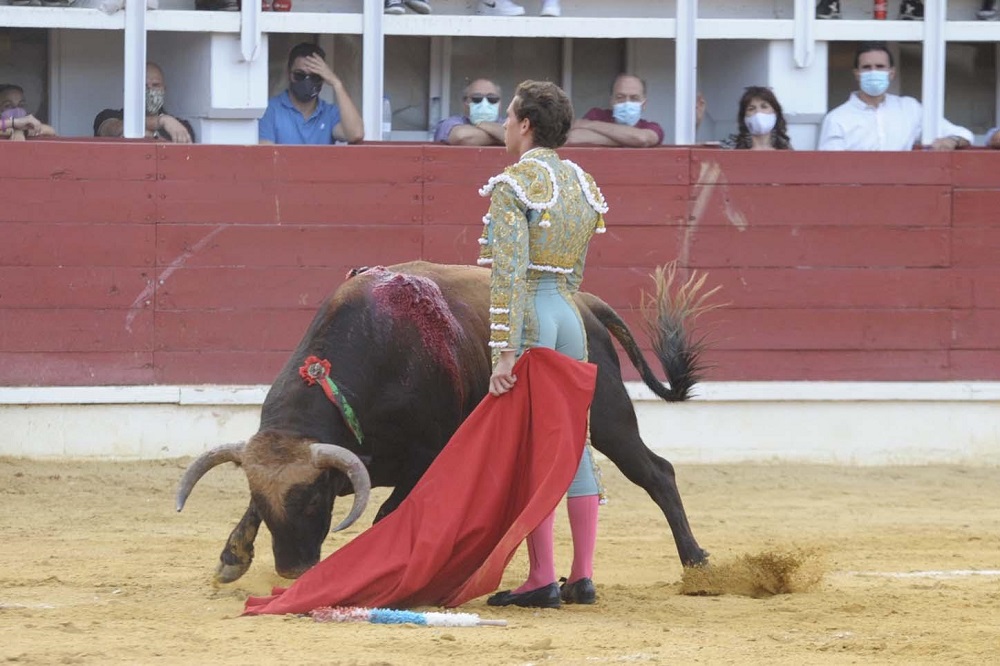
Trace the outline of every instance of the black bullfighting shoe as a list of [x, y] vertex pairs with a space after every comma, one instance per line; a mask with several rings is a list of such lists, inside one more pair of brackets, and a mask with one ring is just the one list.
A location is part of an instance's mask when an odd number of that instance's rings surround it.
[[488, 606], [504, 606], [513, 605], [521, 607], [556, 608], [561, 607], [559, 587], [555, 582], [542, 587], [519, 594], [509, 590], [498, 592], [488, 598], [487, 602]]
[[570, 604], [594, 604], [596, 600], [596, 592], [595, 587], [591, 579], [584, 577], [572, 583], [568, 583], [566, 578], [561, 578], [560, 593], [561, 600], [565, 603]]

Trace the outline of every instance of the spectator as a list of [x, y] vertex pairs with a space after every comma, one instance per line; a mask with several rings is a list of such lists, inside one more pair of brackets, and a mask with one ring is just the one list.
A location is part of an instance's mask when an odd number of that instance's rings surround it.
[[[884, 42], [864, 42], [856, 50], [854, 74], [859, 83], [860, 90], [851, 93], [848, 101], [829, 112], [822, 121], [818, 150], [893, 151], [911, 150], [920, 140], [922, 128], [922, 106], [915, 98], [893, 95], [886, 92], [895, 75], [893, 56]], [[937, 150], [952, 150], [970, 145], [973, 137], [969, 130], [942, 119], [943, 135], [932, 142], [931, 148]]]
[[663, 142], [664, 132], [659, 124], [640, 118], [647, 102], [645, 82], [638, 77], [627, 74], [619, 74], [613, 81], [610, 100], [611, 108], [602, 109], [595, 107], [590, 109], [583, 118], [575, 122], [567, 140], [567, 145], [592, 145], [638, 147], [646, 147], [658, 145]]
[[[194, 143], [195, 137], [193, 129], [188, 121], [179, 119], [167, 113], [165, 109], [166, 88], [162, 68], [151, 62], [146, 64], [145, 101], [145, 138], [180, 143]], [[104, 109], [94, 119], [94, 135], [100, 137], [122, 137], [124, 133], [123, 109]]]
[[924, 18], [924, 5], [923, 0], [902, 0], [899, 11], [899, 20], [913, 20], [922, 21]]
[[32, 115], [26, 113], [23, 108], [17, 107], [3, 111], [0, 115], [0, 137], [17, 141], [23, 141], [29, 136], [37, 136], [42, 134], [43, 124]]
[[473, 81], [465, 88], [462, 98], [464, 114], [451, 116], [440, 121], [437, 126], [433, 141], [452, 145], [483, 146], [504, 145], [504, 130], [499, 118], [501, 95], [501, 88], [490, 79], [478, 79]]
[[[902, 0], [899, 11], [899, 20], [923, 20], [924, 16], [924, 7], [923, 0]], [[841, 19], [840, 0], [820, 0], [816, 8], [816, 19]], [[985, 2], [990, 2], [990, 0], [985, 0]]]
[[[364, 123], [342, 82], [326, 64], [324, 50], [315, 44], [300, 43], [289, 51], [287, 66], [289, 89], [270, 99], [266, 110], [259, 122], [259, 140], [261, 144], [315, 145], [330, 145], [337, 141], [356, 143], [364, 139]], [[337, 104], [331, 104], [318, 98], [324, 82], [333, 89]]]
[[[55, 136], [56, 132], [52, 127], [39, 121], [35, 116], [28, 114], [25, 108], [25, 98], [23, 88], [15, 84], [0, 84], [0, 111], [9, 122], [5, 124], [4, 136], [15, 139], [23, 139], [27, 136]], [[13, 118], [27, 118], [16, 124], [20, 127], [25, 127], [29, 129], [13, 129]]]
[[985, 146], [989, 148], [1000, 149], [1000, 127], [994, 127], [987, 132]]
[[241, 5], [240, 0], [195, 0], [195, 9], [205, 11], [240, 11]]
[[[511, 16], [519, 16], [525, 13], [524, 7], [510, 0], [479, 0], [478, 7], [478, 13], [488, 15]], [[561, 15], [561, 9], [560, 0], [542, 0], [540, 16], [557, 17]]]
[[730, 136], [720, 144], [725, 148], [759, 150], [791, 149], [790, 139], [787, 134], [787, 127], [781, 106], [773, 92], [769, 88], [758, 86], [749, 86], [745, 90], [739, 102], [738, 115], [738, 133]]
[[425, 0], [384, 0], [384, 13], [392, 15], [400, 15], [405, 13], [405, 8], [409, 8], [416, 13], [421, 14], [431, 14], [432, 8], [429, 2]]

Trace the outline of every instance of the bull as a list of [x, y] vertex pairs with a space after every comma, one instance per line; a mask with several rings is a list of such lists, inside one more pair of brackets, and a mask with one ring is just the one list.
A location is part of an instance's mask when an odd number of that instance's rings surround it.
[[[365, 510], [371, 485], [393, 487], [374, 519], [379, 520], [400, 504], [467, 415], [485, 396], [491, 369], [489, 348], [489, 270], [481, 268], [416, 262], [362, 271], [346, 281], [322, 304], [304, 336], [271, 387], [263, 403], [259, 431], [244, 443], [223, 445], [206, 452], [190, 464], [177, 487], [176, 508], [180, 512], [198, 480], [211, 469], [228, 461], [243, 466], [251, 494], [248, 508], [226, 542], [215, 573], [219, 582], [232, 582], [247, 572], [254, 555], [253, 543], [262, 520], [271, 532], [276, 573], [294, 579], [319, 561], [322, 542], [330, 529], [335, 498], [354, 493], [353, 507], [334, 531], [347, 527]], [[654, 347], [671, 383], [664, 387], [648, 365], [627, 325], [610, 306], [591, 294], [579, 293], [575, 298], [586, 328], [590, 361], [599, 367], [591, 414], [591, 444], [613, 462], [629, 480], [645, 489], [667, 518], [683, 566], [706, 564], [708, 555], [692, 535], [670, 462], [653, 453], [640, 438], [635, 412], [625, 388], [612, 336], [617, 339], [649, 388], [666, 401], [685, 399], [697, 378], [697, 348], [687, 339], [678, 310], [668, 311], [659, 320], [676, 319], [654, 330]], [[312, 356], [329, 361], [329, 376], [355, 417], [351, 420], [318, 387], [305, 381], [303, 361]]]

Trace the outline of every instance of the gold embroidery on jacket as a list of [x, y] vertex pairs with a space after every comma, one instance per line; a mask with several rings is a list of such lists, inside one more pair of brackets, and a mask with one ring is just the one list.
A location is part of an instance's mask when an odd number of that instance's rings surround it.
[[587, 246], [593, 234], [603, 229], [603, 214], [607, 209], [607, 204], [594, 179], [572, 162], [560, 160], [555, 150], [540, 148], [526, 152], [521, 160], [490, 180], [479, 193], [492, 198], [489, 212], [484, 218], [479, 264], [492, 266], [490, 315], [491, 331], [490, 346], [495, 354], [504, 349], [520, 350], [526, 302], [529, 294], [528, 282], [546, 274], [556, 274], [559, 288], [571, 294], [577, 291], [582, 278]]

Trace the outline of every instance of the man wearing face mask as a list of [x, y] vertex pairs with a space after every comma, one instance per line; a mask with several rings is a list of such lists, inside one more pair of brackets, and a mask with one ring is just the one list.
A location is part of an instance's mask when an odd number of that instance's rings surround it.
[[464, 89], [462, 99], [464, 114], [456, 115], [441, 120], [436, 127], [434, 141], [451, 145], [479, 146], [504, 145], [504, 130], [499, 120], [501, 93], [500, 87], [489, 79], [476, 79]]
[[[289, 51], [287, 70], [289, 84], [287, 90], [270, 99], [266, 110], [259, 122], [259, 143], [264, 144], [305, 145], [332, 145], [335, 141], [355, 143], [364, 139], [364, 125], [360, 114], [343, 84], [326, 63], [324, 50], [313, 43], [300, 43]], [[324, 83], [332, 88], [337, 104], [331, 104], [318, 97]]]
[[611, 91], [611, 109], [592, 108], [579, 120], [575, 122], [567, 140], [567, 145], [594, 145], [628, 147], [647, 147], [659, 145], [663, 140], [664, 132], [660, 124], [642, 119], [641, 115], [646, 105], [646, 83], [638, 77], [627, 74], [620, 74], [614, 80]]
[[[146, 115], [145, 125], [146, 131], [146, 138], [177, 143], [194, 143], [195, 135], [189, 122], [177, 118], [167, 113], [164, 106], [166, 91], [163, 73], [159, 66], [150, 62], [146, 67], [145, 111]], [[123, 109], [104, 109], [94, 119], [94, 135], [100, 137], [122, 137], [124, 133]]]
[[[860, 89], [852, 93], [848, 101], [829, 112], [823, 120], [818, 146], [819, 150], [886, 151], [909, 151], [920, 143], [922, 131], [922, 104], [912, 97], [903, 97], [886, 93], [895, 75], [893, 56], [884, 42], [867, 42], [860, 45], [856, 53], [854, 74]], [[941, 136], [933, 140], [930, 148], [936, 150], [953, 150], [969, 146], [973, 138], [971, 131], [942, 119]]]

